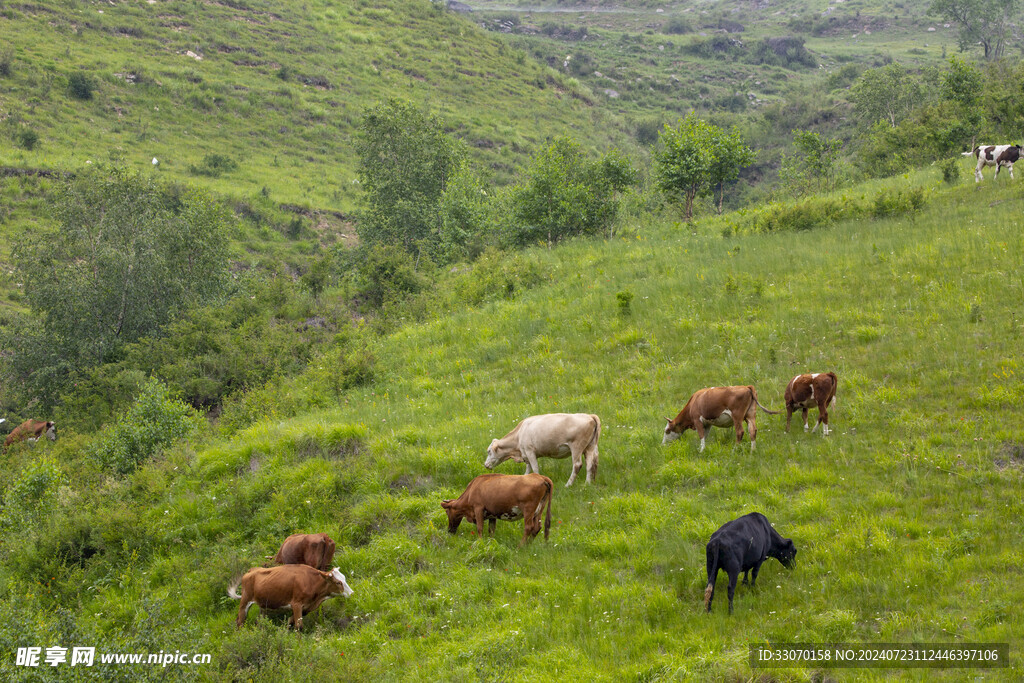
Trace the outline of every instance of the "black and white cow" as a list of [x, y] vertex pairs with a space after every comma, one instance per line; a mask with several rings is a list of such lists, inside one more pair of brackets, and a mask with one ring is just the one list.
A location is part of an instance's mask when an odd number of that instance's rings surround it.
[[1011, 179], [1013, 179], [1013, 164], [1020, 159], [1022, 149], [1021, 145], [986, 145], [977, 147], [971, 151], [963, 153], [963, 156], [975, 156], [977, 160], [975, 175], [976, 182], [983, 180], [982, 169], [986, 166], [996, 166], [994, 178], [998, 178], [998, 173], [1002, 167], [1008, 167]]

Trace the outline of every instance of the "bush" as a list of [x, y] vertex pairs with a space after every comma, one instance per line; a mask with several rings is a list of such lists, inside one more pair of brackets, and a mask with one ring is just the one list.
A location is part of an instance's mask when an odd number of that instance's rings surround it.
[[26, 128], [20, 131], [17, 135], [17, 142], [23, 149], [31, 151], [37, 146], [39, 139], [39, 135], [34, 130]]
[[942, 173], [943, 180], [948, 184], [953, 185], [959, 183], [962, 175], [960, 161], [959, 157], [953, 157], [938, 161], [939, 167]]
[[13, 65], [14, 53], [11, 48], [5, 48], [0, 51], [0, 76], [9, 77], [13, 72]]
[[95, 88], [95, 84], [92, 78], [84, 72], [80, 71], [71, 74], [68, 78], [68, 94], [75, 99], [86, 100], [92, 99]]
[[925, 191], [923, 187], [916, 187], [903, 190], [882, 189], [874, 198], [872, 212], [873, 218], [881, 218], [910, 213], [916, 213], [922, 208], [925, 202]]
[[220, 176], [225, 173], [232, 172], [238, 168], [238, 163], [226, 155], [215, 153], [205, 155], [202, 161], [199, 165], [190, 165], [190, 174], [215, 178]]
[[662, 33], [673, 35], [680, 35], [693, 32], [693, 27], [691, 23], [684, 18], [680, 17], [672, 17], [662, 27]]
[[196, 415], [192, 408], [182, 401], [171, 397], [169, 388], [157, 379], [151, 378], [143, 386], [134, 404], [122, 415], [114, 426], [106, 428], [101, 432], [94, 452], [102, 464], [120, 474], [126, 474], [133, 471], [143, 462], [151, 458], [172, 443], [188, 435], [197, 428]]
[[397, 245], [384, 245], [376, 244], [365, 250], [363, 260], [358, 272], [361, 283], [359, 293], [361, 297], [371, 308], [378, 309], [388, 302], [399, 302], [427, 287], [427, 279], [416, 271], [413, 257]]

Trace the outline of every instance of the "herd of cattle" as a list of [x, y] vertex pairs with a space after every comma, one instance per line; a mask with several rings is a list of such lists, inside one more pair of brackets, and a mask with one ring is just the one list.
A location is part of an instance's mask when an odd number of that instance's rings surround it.
[[[509, 459], [527, 466], [525, 475], [483, 474], [472, 479], [460, 497], [440, 502], [448, 517], [448, 533], [455, 534], [463, 519], [475, 524], [480, 538], [486, 521], [489, 535], [494, 533], [497, 520], [524, 520], [522, 546], [538, 535], [543, 525], [545, 540], [550, 532], [553, 480], [540, 474], [538, 457], [571, 458], [572, 468], [566, 487], [571, 486], [585, 463], [588, 483], [596, 481], [601, 420], [597, 415], [557, 413], [527, 417], [503, 438], [491, 441], [484, 464], [488, 470]], [[304, 615], [318, 608], [326, 599], [337, 595], [348, 597], [353, 591], [338, 567], [331, 568], [336, 546], [326, 533], [289, 535], [275, 556], [269, 557], [277, 566], [252, 568], [227, 589], [230, 597], [240, 601], [236, 627], [241, 628], [253, 604], [264, 610], [291, 610], [290, 625], [300, 631]], [[797, 553], [793, 540], [781, 537], [761, 513], [751, 513], [722, 525], [711, 537], [706, 547], [708, 585], [705, 592], [705, 609], [710, 612], [719, 569], [729, 576], [728, 594], [730, 614], [739, 573], [753, 586], [762, 563], [772, 556], [789, 569]], [[742, 441], [746, 424], [753, 451], [756, 441], [756, 408], [777, 415], [760, 404], [753, 386], [708, 387], [695, 392], [675, 419], [668, 418], [662, 443], [670, 443], [689, 429], [695, 429], [703, 453], [708, 427], [735, 427], [737, 444]], [[824, 435], [830, 434], [828, 408], [834, 404], [837, 384], [835, 372], [798, 375], [789, 382], [784, 393], [787, 433], [793, 413], [801, 409], [805, 431], [809, 429], [807, 412], [816, 406], [819, 415], [813, 431], [822, 426]], [[18, 441], [57, 440], [55, 423], [28, 420], [10, 433], [5, 441], [5, 449]]]

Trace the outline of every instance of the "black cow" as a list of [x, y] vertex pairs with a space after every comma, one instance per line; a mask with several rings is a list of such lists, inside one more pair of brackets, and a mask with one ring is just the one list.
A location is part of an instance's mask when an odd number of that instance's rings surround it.
[[749, 585], [754, 586], [761, 565], [769, 557], [774, 557], [787, 568], [791, 568], [797, 551], [792, 540], [784, 538], [774, 529], [763, 514], [754, 512], [726, 523], [713, 533], [706, 547], [708, 584], [705, 593], [705, 609], [710, 612], [718, 570], [723, 569], [729, 576], [728, 596], [729, 600], [729, 614], [733, 613], [733, 599], [739, 573], [744, 572], [744, 585], [748, 582], [748, 572], [754, 570]]

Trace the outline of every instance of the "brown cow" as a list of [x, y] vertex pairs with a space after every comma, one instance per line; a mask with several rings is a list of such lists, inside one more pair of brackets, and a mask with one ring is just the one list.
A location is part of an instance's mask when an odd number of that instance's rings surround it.
[[792, 414], [798, 409], [802, 409], [804, 425], [804, 430], [808, 431], [808, 412], [810, 408], [816, 405], [819, 411], [818, 420], [812, 432], [818, 428], [819, 424], [823, 426], [823, 435], [827, 436], [830, 432], [829, 421], [827, 409], [834, 403], [837, 386], [837, 375], [833, 372], [825, 373], [803, 374], [793, 378], [786, 387], [784, 396], [787, 414], [786, 423], [786, 429], [788, 433]]
[[326, 572], [331, 566], [336, 547], [334, 541], [325, 533], [317, 534], [293, 534], [286, 539], [277, 553], [271, 558], [276, 564], [304, 564]]
[[[244, 575], [239, 582], [228, 588], [228, 597], [241, 601], [235, 627], [241, 628], [252, 605], [256, 604], [263, 610], [292, 609], [292, 614], [289, 623], [297, 630], [301, 630], [304, 615], [314, 610], [329, 597], [338, 594], [348, 598], [353, 592], [336, 566], [331, 572], [324, 572], [304, 564], [292, 564], [266, 568], [253, 568]], [[238, 594], [237, 589], [240, 584], [243, 592]]]
[[544, 524], [544, 538], [548, 539], [550, 526], [553, 485], [550, 478], [536, 473], [521, 475], [487, 474], [480, 475], [470, 482], [465, 491], [457, 500], [443, 500], [441, 505], [446, 510], [449, 521], [449, 533], [455, 534], [463, 518], [476, 524], [479, 536], [483, 538], [483, 524], [486, 519], [489, 523], [488, 534], [494, 534], [497, 519], [513, 521], [524, 518], [524, 534], [520, 547], [537, 535], [541, 529], [540, 517], [546, 503], [547, 509]]
[[705, 449], [706, 428], [712, 426], [724, 427], [735, 426], [737, 444], [741, 442], [744, 434], [743, 422], [747, 423], [749, 429], [751, 442], [751, 452], [756, 448], [756, 406], [770, 414], [778, 414], [779, 411], [772, 411], [759, 404], [754, 386], [728, 386], [707, 388], [696, 391], [674, 420], [666, 417], [668, 423], [664, 431], [663, 444], [667, 444], [678, 438], [688, 429], [695, 429], [700, 439], [700, 453]]
[[31, 443], [36, 441], [44, 436], [49, 440], [54, 441], [57, 439], [55, 424], [53, 421], [38, 421], [30, 419], [24, 422], [13, 430], [5, 439], [4, 446], [6, 449], [16, 442], [25, 441]]

